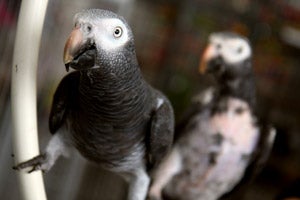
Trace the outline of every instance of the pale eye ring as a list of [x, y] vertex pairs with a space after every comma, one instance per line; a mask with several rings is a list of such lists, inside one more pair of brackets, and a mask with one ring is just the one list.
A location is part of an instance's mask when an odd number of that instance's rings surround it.
[[114, 31], [114, 37], [117, 38], [121, 37], [122, 33], [123, 32], [121, 26], [120, 28], [119, 26], [115, 28]]

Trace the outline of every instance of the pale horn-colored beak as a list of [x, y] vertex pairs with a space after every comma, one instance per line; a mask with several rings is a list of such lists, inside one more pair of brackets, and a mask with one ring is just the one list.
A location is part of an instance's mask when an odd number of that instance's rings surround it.
[[200, 61], [199, 70], [200, 74], [205, 74], [207, 70], [208, 64], [209, 60], [210, 60], [216, 56], [216, 51], [213, 45], [208, 45], [205, 49]]
[[67, 71], [69, 70], [69, 64], [74, 58], [78, 53], [83, 44], [83, 35], [81, 30], [80, 27], [75, 27], [72, 31], [65, 45], [64, 50], [63, 60]]

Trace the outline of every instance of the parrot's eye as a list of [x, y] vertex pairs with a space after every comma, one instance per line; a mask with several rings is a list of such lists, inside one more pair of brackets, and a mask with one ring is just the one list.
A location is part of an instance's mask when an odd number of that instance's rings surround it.
[[115, 38], [119, 38], [122, 34], [122, 28], [120, 27], [116, 27], [114, 31], [114, 36]]
[[243, 49], [244, 48], [240, 47], [237, 49], [237, 52], [238, 54], [242, 53]]
[[216, 45], [216, 49], [219, 50], [222, 48], [221, 44], [219, 43], [217, 44]]
[[89, 24], [87, 27], [87, 31], [90, 32], [91, 32], [92, 28]]

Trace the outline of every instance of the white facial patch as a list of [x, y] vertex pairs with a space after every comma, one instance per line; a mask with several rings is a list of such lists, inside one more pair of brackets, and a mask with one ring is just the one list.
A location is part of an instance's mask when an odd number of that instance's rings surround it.
[[112, 51], [119, 48], [123, 47], [124, 44], [128, 42], [129, 38], [127, 27], [125, 25], [122, 21], [116, 18], [106, 18], [108, 19], [103, 19], [94, 22], [94, 28], [93, 32], [95, 40], [95, 43], [100, 46], [100, 48], [106, 51]]
[[220, 37], [217, 35], [212, 35], [210, 38], [210, 43], [214, 46], [214, 50], [217, 55], [221, 55], [225, 62], [229, 64], [235, 64], [241, 62], [246, 59], [251, 57], [252, 53], [251, 51], [251, 47], [249, 46], [248, 42], [241, 38], [224, 38]]

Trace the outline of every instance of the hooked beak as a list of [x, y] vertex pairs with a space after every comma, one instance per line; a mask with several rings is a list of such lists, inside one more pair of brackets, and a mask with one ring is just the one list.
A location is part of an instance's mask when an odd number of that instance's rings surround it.
[[84, 44], [83, 39], [83, 34], [80, 28], [81, 27], [75, 27], [72, 31], [65, 45], [64, 49], [64, 53], [63, 60], [66, 67], [66, 70], [69, 71], [69, 66], [70, 62], [72, 62], [75, 57], [79, 54], [81, 49]]
[[205, 74], [207, 72], [208, 68], [208, 62], [217, 56], [217, 53], [213, 45], [209, 45], [205, 48], [202, 58], [201, 56], [201, 61], [199, 66], [199, 70], [200, 74]]

